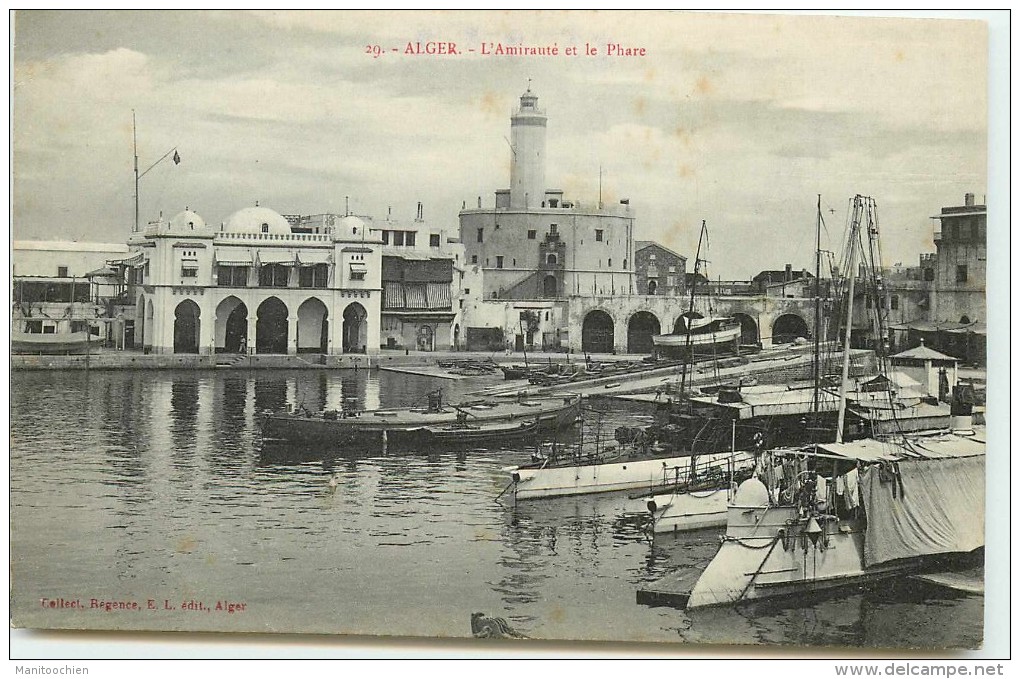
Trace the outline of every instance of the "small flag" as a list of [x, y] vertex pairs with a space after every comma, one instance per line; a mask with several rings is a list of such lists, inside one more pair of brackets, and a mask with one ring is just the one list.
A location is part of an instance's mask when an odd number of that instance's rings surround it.
[[179, 153], [175, 150], [173, 157], [173, 162], [176, 164], [180, 164], [181, 160]]

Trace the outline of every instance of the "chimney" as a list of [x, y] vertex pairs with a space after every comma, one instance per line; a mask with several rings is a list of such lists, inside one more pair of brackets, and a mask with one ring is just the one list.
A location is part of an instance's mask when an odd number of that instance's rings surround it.
[[788, 263], [785, 266], [785, 273], [784, 282], [792, 282], [792, 265]]
[[965, 206], [974, 206], [975, 194], [971, 193], [965, 193]]

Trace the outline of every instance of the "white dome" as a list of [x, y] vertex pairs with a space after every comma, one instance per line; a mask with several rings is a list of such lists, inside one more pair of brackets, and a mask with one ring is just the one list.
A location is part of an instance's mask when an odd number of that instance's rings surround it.
[[239, 233], [259, 233], [282, 234], [288, 235], [292, 233], [289, 222], [283, 216], [271, 209], [263, 207], [247, 207], [236, 212], [229, 217], [223, 231]]
[[740, 484], [733, 500], [733, 505], [743, 507], [762, 507], [768, 504], [769, 497], [767, 487], [758, 479], [753, 477], [746, 480]]
[[172, 218], [169, 223], [169, 229], [174, 230], [188, 231], [202, 229], [206, 228], [206, 223], [203, 218], [196, 213], [190, 210], [184, 210]]
[[353, 233], [360, 234], [365, 233], [367, 228], [365, 222], [359, 217], [352, 215], [342, 217], [337, 224], [337, 231], [349, 231]]

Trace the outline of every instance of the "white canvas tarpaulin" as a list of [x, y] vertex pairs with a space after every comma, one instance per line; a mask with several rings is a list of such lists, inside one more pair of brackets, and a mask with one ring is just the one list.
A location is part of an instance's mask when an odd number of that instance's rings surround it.
[[894, 465], [871, 465], [861, 473], [861, 490], [867, 521], [864, 550], [865, 564], [870, 566], [895, 559], [958, 552], [969, 552], [984, 545], [985, 456], [920, 460], [903, 460]]

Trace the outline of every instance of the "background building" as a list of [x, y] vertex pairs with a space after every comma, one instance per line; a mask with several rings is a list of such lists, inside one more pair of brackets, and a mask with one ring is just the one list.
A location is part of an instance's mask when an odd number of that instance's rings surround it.
[[422, 207], [420, 203], [414, 221], [395, 221], [389, 217], [384, 221], [368, 221], [368, 227], [371, 233], [382, 242], [382, 298], [380, 343], [383, 348], [428, 351], [456, 349], [462, 344], [461, 329], [459, 322], [461, 307], [461, 282], [463, 278], [463, 247], [456, 237], [424, 220]]
[[61, 241], [14, 241], [12, 249], [12, 331], [33, 334], [58, 335], [88, 331], [98, 344], [112, 344], [120, 335], [109, 302], [123, 290], [106, 266], [106, 261], [123, 257], [128, 251], [127, 244]]
[[236, 211], [217, 231], [191, 210], [185, 210], [167, 222], [159, 220], [129, 240], [131, 254], [119, 262], [136, 308], [131, 333], [134, 345], [154, 353], [296, 354], [301, 353], [336, 354], [376, 352], [380, 325], [381, 277], [381, 243], [366, 227], [366, 222], [352, 216], [323, 215], [321, 232], [295, 231], [288, 219], [270, 209], [256, 206]]
[[468, 265], [478, 266], [483, 275], [481, 288], [475, 292], [486, 300], [530, 300], [560, 298], [570, 295], [634, 294], [633, 226], [635, 215], [626, 199], [616, 205], [590, 204], [564, 198], [563, 191], [545, 186], [546, 115], [537, 105], [537, 97], [529, 90], [521, 96], [519, 108], [511, 115], [511, 188], [497, 191], [493, 207], [483, 208], [480, 196], [477, 207], [460, 211], [460, 233]]
[[685, 290], [686, 272], [686, 258], [652, 241], [635, 241], [635, 283], [638, 294], [674, 296], [682, 296]]

